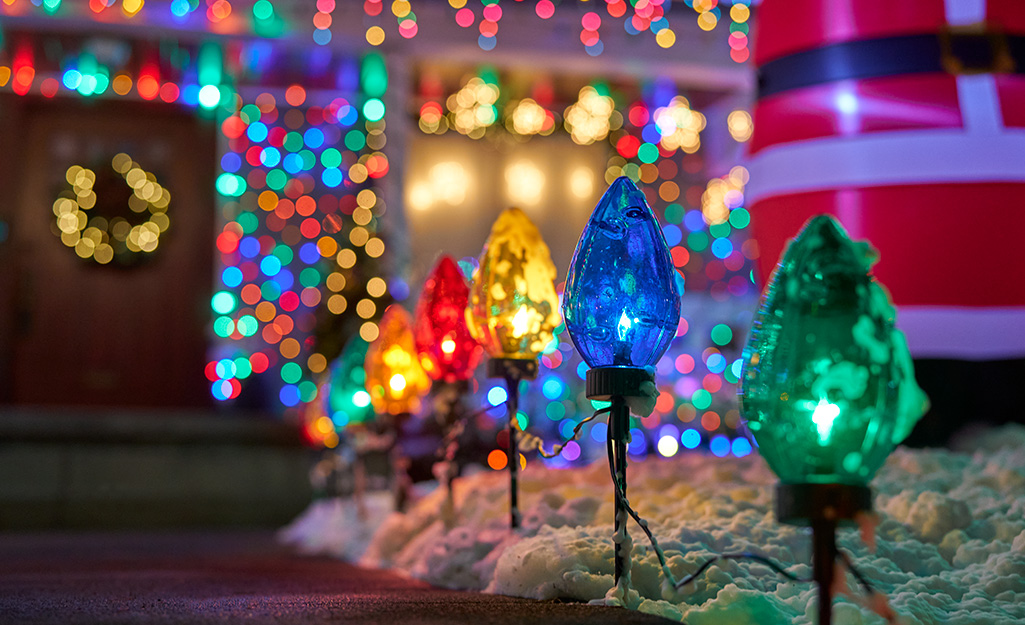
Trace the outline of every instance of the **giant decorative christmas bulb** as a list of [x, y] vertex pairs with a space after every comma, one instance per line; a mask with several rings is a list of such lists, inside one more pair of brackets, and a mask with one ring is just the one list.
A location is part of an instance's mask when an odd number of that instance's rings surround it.
[[674, 266], [659, 224], [641, 192], [630, 179], [621, 176], [609, 188], [598, 203], [576, 247], [568, 275], [563, 307], [567, 329], [583, 359], [592, 367], [620, 366], [641, 368], [655, 364], [665, 352], [676, 333], [680, 316], [680, 291]]
[[472, 376], [482, 356], [483, 350], [467, 327], [465, 311], [469, 296], [469, 289], [461, 272], [453, 259], [447, 255], [440, 258], [426, 281], [416, 309], [414, 333], [422, 367], [432, 379], [448, 382], [464, 381]]
[[373, 420], [374, 414], [369, 393], [365, 390], [366, 384], [365, 359], [369, 344], [357, 335], [351, 338], [330, 368], [330, 390], [327, 397], [328, 413], [337, 427], [343, 428], [350, 425], [365, 423]]
[[535, 359], [554, 336], [554, 330], [560, 322], [555, 284], [556, 270], [547, 247], [536, 227], [520, 209], [511, 208], [502, 212], [494, 224], [480, 256], [479, 267], [473, 277], [466, 317], [471, 331], [492, 358]]
[[414, 413], [419, 410], [421, 397], [428, 391], [430, 383], [419, 363], [409, 314], [401, 306], [393, 304], [387, 308], [379, 324], [380, 336], [370, 344], [365, 358], [366, 389], [377, 413], [397, 415], [405, 413]]
[[784, 484], [835, 484], [866, 485], [896, 445], [906, 437], [929, 403], [914, 379], [912, 364], [903, 335], [894, 328], [895, 311], [887, 293], [869, 273], [876, 254], [865, 242], [853, 242], [834, 219], [825, 215], [812, 218], [787, 248], [770, 281], [744, 355], [741, 396], [741, 409], [759, 445], [759, 450]]

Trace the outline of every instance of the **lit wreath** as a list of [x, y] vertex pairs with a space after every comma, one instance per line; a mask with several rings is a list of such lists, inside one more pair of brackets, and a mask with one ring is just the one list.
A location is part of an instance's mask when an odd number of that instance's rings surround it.
[[[52, 206], [56, 219], [56, 233], [67, 247], [73, 248], [79, 257], [103, 264], [116, 260], [119, 264], [130, 265], [157, 249], [161, 234], [169, 227], [169, 219], [166, 213], [170, 200], [170, 193], [157, 182], [153, 174], [145, 171], [126, 154], [120, 153], [113, 157], [110, 170], [102, 169], [99, 175], [93, 170], [77, 165], [69, 166], [65, 178], [72, 188], [63, 190]], [[129, 218], [136, 215], [146, 218], [141, 222]], [[124, 211], [125, 201], [130, 213]]]

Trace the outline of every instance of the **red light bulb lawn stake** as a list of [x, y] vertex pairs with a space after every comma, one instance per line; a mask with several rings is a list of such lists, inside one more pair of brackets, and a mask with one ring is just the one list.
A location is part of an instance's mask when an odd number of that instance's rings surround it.
[[628, 178], [622, 177], [614, 182], [599, 201], [582, 234], [572, 259], [564, 297], [563, 312], [567, 329], [578, 351], [591, 368], [586, 374], [586, 396], [593, 400], [611, 401], [607, 442], [615, 495], [615, 577], [617, 589], [629, 587], [629, 539], [626, 527], [628, 508], [626, 497], [627, 442], [630, 426], [629, 401], [651, 402], [657, 392], [654, 385], [654, 367], [674, 338], [680, 320], [680, 289], [675, 268], [659, 224], [640, 190]]
[[[887, 293], [869, 272], [878, 255], [864, 242], [853, 242], [835, 219], [822, 215], [811, 218], [788, 246], [767, 287], [744, 354], [740, 396], [742, 413], [759, 446], [759, 451], [781, 481], [776, 490], [776, 514], [779, 522], [812, 527], [813, 574], [819, 589], [819, 625], [830, 624], [835, 565], [842, 562], [867, 586], [845, 555], [838, 553], [834, 536], [837, 528], [871, 512], [870, 480], [898, 443], [905, 439], [928, 406], [928, 400], [915, 381], [912, 362], [903, 334], [894, 328], [895, 311]], [[888, 607], [880, 612], [892, 618]]]
[[469, 289], [461, 271], [453, 259], [447, 255], [440, 258], [426, 280], [415, 313], [414, 334], [421, 367], [433, 381], [431, 389], [433, 412], [444, 434], [439, 454], [442, 460], [435, 465], [435, 472], [446, 489], [446, 502], [443, 517], [448, 525], [454, 520], [453, 481], [458, 473], [457, 455], [459, 448], [459, 438], [465, 426], [466, 410], [463, 399], [468, 389], [468, 380], [473, 374], [483, 356], [483, 349], [467, 328], [465, 311], [469, 296]]
[[518, 489], [519, 452], [517, 442], [520, 429], [517, 420], [520, 381], [534, 379], [537, 375], [539, 355], [554, 336], [554, 330], [560, 322], [555, 284], [556, 271], [548, 248], [536, 227], [520, 209], [510, 208], [501, 213], [494, 224], [480, 256], [478, 269], [474, 273], [466, 315], [467, 323], [473, 335], [489, 354], [488, 377], [504, 379], [507, 387], [507, 407], [509, 435], [508, 460], [510, 479], [510, 527], [519, 528]]

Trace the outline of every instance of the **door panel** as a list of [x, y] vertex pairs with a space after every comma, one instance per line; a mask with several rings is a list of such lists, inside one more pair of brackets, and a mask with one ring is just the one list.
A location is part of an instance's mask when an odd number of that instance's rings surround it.
[[[203, 373], [212, 271], [214, 139], [213, 124], [199, 120], [186, 111], [143, 104], [71, 102], [26, 105], [23, 116], [20, 168], [17, 211], [12, 217], [11, 240], [16, 288], [9, 300], [14, 310], [13, 382], [9, 400], [21, 404], [102, 405], [166, 407], [207, 405], [209, 395]], [[55, 227], [54, 201], [62, 189], [70, 189], [64, 173], [72, 165], [109, 169], [113, 155], [124, 151], [170, 192], [169, 227], [160, 236], [157, 249], [132, 267], [80, 258], [73, 249], [63, 244]], [[120, 197], [105, 204], [106, 210], [133, 216]]]

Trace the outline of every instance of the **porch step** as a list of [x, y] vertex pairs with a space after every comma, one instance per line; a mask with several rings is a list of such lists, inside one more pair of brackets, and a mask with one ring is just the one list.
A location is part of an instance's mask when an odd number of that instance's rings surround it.
[[0, 529], [90, 528], [274, 527], [286, 523], [308, 505], [311, 495], [308, 473], [315, 454], [303, 446], [297, 426], [255, 415], [209, 412], [172, 412], [147, 410], [17, 409], [0, 409]]

